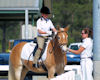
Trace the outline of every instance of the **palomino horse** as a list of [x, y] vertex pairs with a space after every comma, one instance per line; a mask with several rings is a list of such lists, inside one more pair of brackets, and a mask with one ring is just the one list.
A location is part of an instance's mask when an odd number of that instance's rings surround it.
[[66, 57], [66, 53], [68, 38], [67, 40], [68, 36], [67, 31], [68, 31], [68, 27], [64, 27], [66, 28], [59, 28], [59, 31], [58, 29], [57, 33], [53, 39], [51, 40], [50, 41], [47, 47], [47, 56], [45, 60], [43, 62], [47, 69], [47, 71], [44, 70], [41, 66], [38, 68], [31, 66], [33, 65], [33, 61], [27, 60], [25, 60], [21, 58], [21, 53], [22, 49], [27, 42], [22, 42], [18, 44], [15, 47], [14, 46], [10, 55], [9, 64], [9, 68], [8, 79], [11, 80], [24, 80], [25, 76], [28, 71], [32, 71], [38, 73], [44, 73], [48, 71], [48, 79], [49, 79], [53, 78], [55, 73], [57, 73], [59, 75], [63, 73], [64, 71], [64, 66], [65, 66], [67, 62]]

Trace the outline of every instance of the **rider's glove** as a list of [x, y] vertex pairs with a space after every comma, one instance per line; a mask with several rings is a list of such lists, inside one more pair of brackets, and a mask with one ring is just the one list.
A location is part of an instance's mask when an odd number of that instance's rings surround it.
[[56, 33], [58, 32], [54, 32], [54, 35], [58, 34]]

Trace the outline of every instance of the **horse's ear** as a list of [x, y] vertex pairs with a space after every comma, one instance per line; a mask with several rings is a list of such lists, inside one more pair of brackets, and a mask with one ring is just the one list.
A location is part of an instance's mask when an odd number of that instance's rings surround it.
[[57, 28], [58, 31], [60, 28], [60, 26], [58, 24], [56, 28]]
[[71, 25], [69, 25], [65, 27], [65, 31], [67, 32], [69, 30], [70, 26]]

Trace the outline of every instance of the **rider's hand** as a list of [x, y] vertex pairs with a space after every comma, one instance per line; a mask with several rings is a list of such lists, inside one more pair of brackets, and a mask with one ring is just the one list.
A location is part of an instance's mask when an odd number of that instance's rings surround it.
[[48, 35], [52, 35], [52, 31], [48, 31], [46, 32]]
[[58, 34], [56, 33], [58, 32], [54, 32], [54, 35]]

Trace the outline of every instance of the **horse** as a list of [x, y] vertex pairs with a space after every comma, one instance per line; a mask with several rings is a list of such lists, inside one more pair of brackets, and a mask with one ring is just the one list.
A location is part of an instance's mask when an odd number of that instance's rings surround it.
[[45, 66], [47, 70], [47, 71], [42, 68], [44, 67], [40, 66], [38, 69], [38, 67], [34, 67], [32, 66], [34, 61], [26, 60], [21, 58], [21, 56], [22, 50], [26, 43], [27, 44], [29, 42], [22, 42], [13, 47], [11, 53], [10, 52], [9, 65], [8, 80], [24, 80], [25, 77], [28, 71], [30, 71], [38, 73], [47, 73], [48, 71], [48, 79], [50, 80], [52, 77], [53, 79], [56, 72], [58, 76], [59, 75], [63, 73], [64, 73], [64, 68], [67, 63], [66, 52], [68, 40], [68, 36], [67, 32], [69, 28], [69, 27], [66, 26], [65, 28], [60, 28], [57, 30], [57, 34], [49, 41], [47, 48], [47, 53], [45, 54], [47, 54], [46, 58], [43, 62], [43, 63]]

